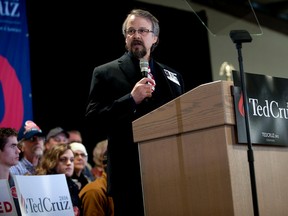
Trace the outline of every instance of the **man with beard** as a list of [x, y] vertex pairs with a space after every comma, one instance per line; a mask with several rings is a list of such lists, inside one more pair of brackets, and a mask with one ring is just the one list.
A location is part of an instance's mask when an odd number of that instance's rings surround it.
[[44, 148], [44, 143], [45, 137], [41, 130], [33, 121], [27, 120], [24, 125], [20, 130], [18, 134], [18, 139], [19, 143], [18, 146], [21, 150], [20, 159], [19, 163], [16, 165], [11, 167], [10, 170], [11, 174], [16, 175], [34, 175], [35, 173], [35, 168], [38, 164], [40, 159], [43, 154]]
[[[143, 216], [144, 214], [139, 158], [137, 145], [133, 140], [133, 133], [132, 122], [138, 118], [184, 93], [184, 85], [181, 74], [169, 67], [156, 61], [152, 57], [151, 53], [158, 44], [160, 30], [158, 20], [150, 12], [139, 9], [133, 9], [127, 16], [122, 26], [122, 32], [124, 36], [127, 52], [120, 58], [95, 68], [92, 77], [86, 113], [86, 118], [88, 126], [95, 125], [101, 126], [99, 133], [104, 132], [103, 136], [107, 136], [108, 142], [108, 162], [107, 167], [108, 189], [108, 194], [113, 197], [115, 212], [115, 216]], [[147, 76], [151, 72], [153, 76]]]

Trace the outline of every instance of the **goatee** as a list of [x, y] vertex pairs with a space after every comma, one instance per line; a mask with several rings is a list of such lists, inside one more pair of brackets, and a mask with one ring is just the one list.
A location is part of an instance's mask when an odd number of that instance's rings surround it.
[[132, 52], [131, 52], [133, 56], [139, 59], [144, 57], [147, 53], [146, 49], [144, 48], [145, 49], [140, 49], [132, 50]]
[[[144, 45], [142, 41], [137, 40], [133, 40], [135, 41], [132, 41], [131, 46], [131, 52], [133, 56], [139, 59], [144, 57], [147, 53], [147, 50]], [[133, 48], [135, 44], [135, 46], [137, 45], [138, 47], [135, 49]], [[139, 48], [139, 44], [142, 47], [140, 48]]]
[[43, 155], [43, 149], [39, 148], [37, 148], [37, 150], [36, 148], [34, 152], [35, 156], [40, 157]]

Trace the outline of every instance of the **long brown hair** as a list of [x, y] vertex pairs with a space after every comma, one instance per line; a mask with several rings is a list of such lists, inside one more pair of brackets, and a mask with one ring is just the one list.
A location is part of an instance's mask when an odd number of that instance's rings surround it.
[[40, 162], [36, 168], [36, 174], [38, 175], [57, 174], [56, 169], [58, 163], [61, 155], [63, 155], [66, 151], [70, 149], [72, 152], [70, 145], [65, 143], [61, 143], [54, 146], [50, 149], [45, 151], [44, 155], [42, 157]]

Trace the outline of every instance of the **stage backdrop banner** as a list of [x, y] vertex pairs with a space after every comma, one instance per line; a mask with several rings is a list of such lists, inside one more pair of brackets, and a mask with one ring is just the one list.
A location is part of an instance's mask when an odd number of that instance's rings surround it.
[[65, 175], [63, 174], [56, 174], [54, 175], [36, 175], [32, 176], [18, 175], [13, 176], [15, 182], [18, 199], [21, 210], [22, 216], [39, 216], [43, 215], [48, 216], [63, 216], [74, 215], [74, 211]]
[[4, 1], [0, 1], [0, 127], [12, 127], [19, 130], [24, 120], [31, 119], [31, 121], [33, 116], [32, 107], [31, 87], [30, 74], [30, 60], [28, 31], [26, 15], [26, 4], [25, 0], [6, 0]]
[[[249, 73], [245, 73], [245, 80], [247, 97], [248, 119], [249, 119], [251, 143], [258, 144], [284, 146], [288, 146], [288, 79]], [[246, 131], [243, 96], [241, 89], [241, 84], [240, 73], [237, 71], [233, 71], [233, 79], [234, 85], [233, 90], [235, 110], [237, 126], [238, 140], [239, 143], [247, 143], [247, 135]]]
[[17, 213], [13, 198], [12, 199], [11, 191], [9, 185], [8, 180], [4, 179], [0, 179], [0, 216], [17, 216]]

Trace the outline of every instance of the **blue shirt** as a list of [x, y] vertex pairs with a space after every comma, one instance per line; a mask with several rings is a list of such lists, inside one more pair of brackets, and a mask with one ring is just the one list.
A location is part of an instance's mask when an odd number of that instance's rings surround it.
[[35, 174], [35, 168], [32, 163], [25, 158], [22, 158], [18, 163], [17, 165], [10, 167], [10, 171], [12, 175], [24, 175], [28, 174], [32, 175]]

